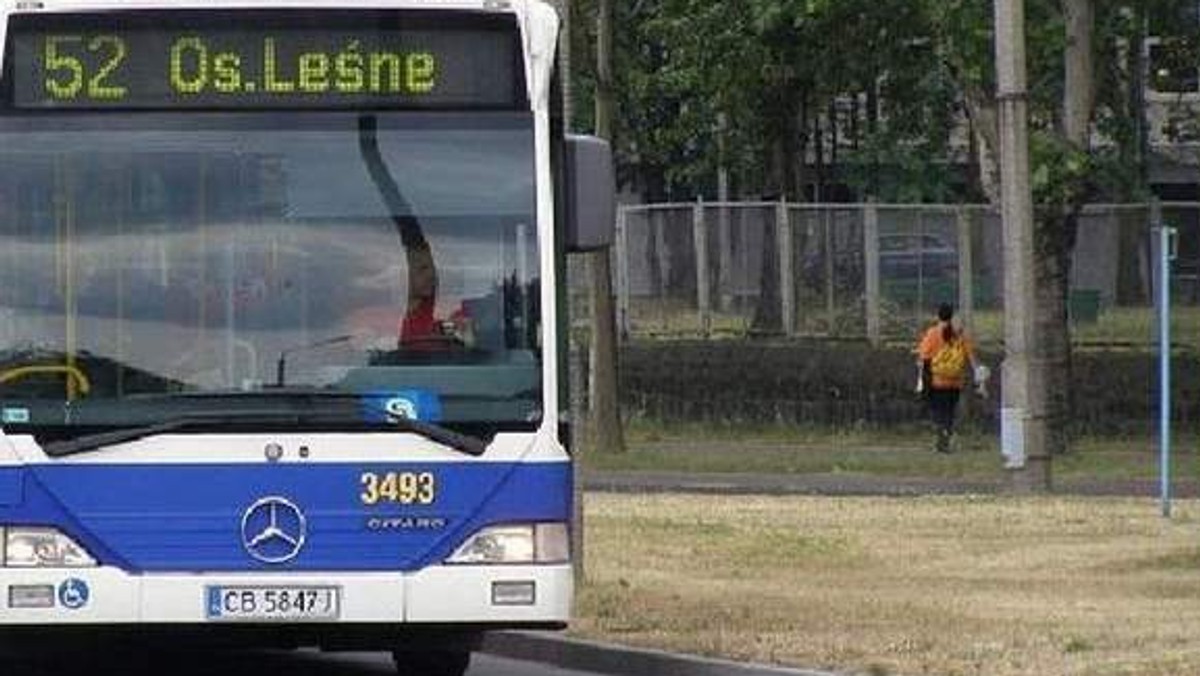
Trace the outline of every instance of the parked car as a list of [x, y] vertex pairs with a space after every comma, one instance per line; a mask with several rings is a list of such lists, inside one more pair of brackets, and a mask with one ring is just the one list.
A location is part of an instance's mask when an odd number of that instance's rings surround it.
[[879, 239], [880, 273], [882, 279], [902, 279], [922, 277], [929, 278], [944, 278], [956, 276], [958, 267], [958, 255], [954, 246], [935, 234], [904, 233], [881, 235]]
[[[890, 233], [879, 236], [879, 263], [880, 277], [884, 282], [895, 281], [952, 279], [957, 275], [958, 257], [956, 248], [939, 235], [930, 233]], [[839, 286], [857, 286], [864, 277], [864, 257], [861, 245], [853, 248], [837, 250], [833, 253], [833, 271], [835, 284]], [[804, 280], [810, 285], [816, 287], [822, 286], [826, 274], [824, 255], [822, 251], [814, 251], [805, 256], [803, 267]]]

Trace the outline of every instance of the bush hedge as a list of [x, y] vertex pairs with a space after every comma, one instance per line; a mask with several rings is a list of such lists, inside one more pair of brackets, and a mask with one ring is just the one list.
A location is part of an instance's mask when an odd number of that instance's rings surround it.
[[[796, 424], [837, 427], [854, 426], [891, 426], [923, 419], [923, 407], [913, 391], [916, 373], [910, 350], [898, 347], [875, 349], [863, 344], [814, 341], [794, 342], [722, 341], [642, 341], [621, 348], [621, 397], [626, 413], [665, 421]], [[1130, 351], [1078, 352], [1073, 357], [1072, 418], [1075, 432], [1089, 434], [1144, 433], [1154, 429], [1158, 416], [1158, 363], [1156, 354]], [[1200, 401], [1200, 359], [1191, 353], [1173, 356], [1173, 418], [1177, 425], [1187, 426], [1197, 420]], [[965, 397], [964, 424], [992, 431], [998, 426], [1000, 394], [1000, 355], [984, 353], [980, 357], [994, 370], [987, 399]]]

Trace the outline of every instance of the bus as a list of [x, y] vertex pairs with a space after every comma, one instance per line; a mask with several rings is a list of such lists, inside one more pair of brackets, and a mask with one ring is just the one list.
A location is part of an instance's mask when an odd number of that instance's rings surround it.
[[389, 650], [400, 673], [458, 676], [490, 629], [563, 628], [572, 606], [572, 481], [565, 371], [565, 254], [607, 246], [613, 235], [612, 153], [604, 141], [565, 133], [556, 57], [560, 20], [547, 4], [528, 0], [1, 0], [0, 10], [0, 648], [119, 645], [134, 636], [164, 645]]

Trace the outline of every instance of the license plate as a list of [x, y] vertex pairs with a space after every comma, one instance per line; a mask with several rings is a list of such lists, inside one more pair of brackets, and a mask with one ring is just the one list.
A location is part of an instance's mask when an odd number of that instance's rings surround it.
[[209, 620], [244, 620], [273, 621], [336, 620], [340, 615], [340, 588], [327, 586], [206, 586], [206, 615]]

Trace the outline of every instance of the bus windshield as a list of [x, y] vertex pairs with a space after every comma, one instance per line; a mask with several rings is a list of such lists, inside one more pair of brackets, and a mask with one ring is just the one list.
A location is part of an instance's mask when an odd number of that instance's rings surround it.
[[209, 394], [309, 390], [363, 396], [402, 392], [423, 409], [416, 417], [448, 421], [531, 421], [540, 412], [539, 261], [536, 231], [532, 115], [506, 112], [322, 112], [57, 114], [0, 116], [0, 420], [6, 430], [78, 424], [113, 426], [151, 423]]

